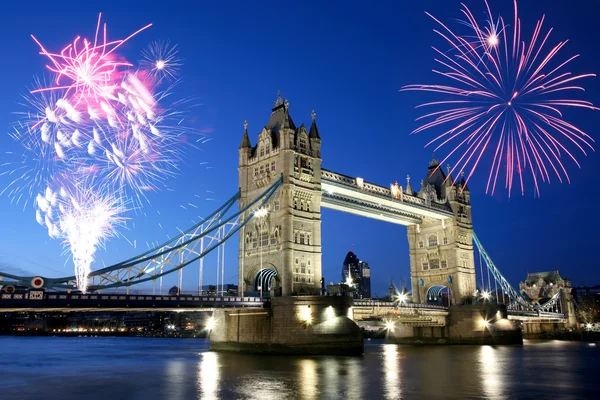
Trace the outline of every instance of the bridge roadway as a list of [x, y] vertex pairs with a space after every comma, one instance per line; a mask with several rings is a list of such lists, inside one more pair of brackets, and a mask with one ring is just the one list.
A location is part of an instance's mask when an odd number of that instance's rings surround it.
[[[446, 326], [449, 311], [448, 307], [433, 305], [407, 303], [399, 305], [395, 302], [391, 302], [372, 300], [355, 300], [353, 308], [354, 319], [358, 321], [391, 319], [407, 325], [423, 327], [426, 326]], [[527, 321], [564, 321], [565, 317], [563, 313], [544, 312], [512, 310], [507, 310], [508, 318], [512, 320]]]
[[[270, 307], [270, 300], [253, 297], [225, 296], [195, 296], [191, 295], [171, 296], [140, 294], [136, 295], [118, 294], [72, 294], [65, 292], [47, 292], [40, 290], [32, 290], [22, 293], [2, 293], [0, 297], [0, 312], [63, 312], [76, 311], [80, 312], [109, 311], [151, 311], [155, 310], [170, 311], [211, 311], [218, 308], [261, 308]], [[352, 308], [354, 321], [393, 319], [404, 324], [414, 326], [446, 326], [449, 309], [443, 306], [406, 303], [398, 306], [398, 303], [375, 300], [355, 300]], [[556, 321], [564, 320], [564, 314], [558, 313], [508, 310], [509, 319], [522, 320], [539, 320]]]
[[189, 295], [173, 296], [151, 295], [101, 294], [71, 294], [64, 292], [48, 292], [32, 290], [24, 293], [2, 293], [0, 297], [0, 312], [53, 312], [86, 311], [90, 312], [99, 311], [152, 311], [156, 310], [167, 311], [211, 311], [217, 308], [263, 308], [269, 305], [269, 301], [254, 297], [216, 296], [195, 296]]

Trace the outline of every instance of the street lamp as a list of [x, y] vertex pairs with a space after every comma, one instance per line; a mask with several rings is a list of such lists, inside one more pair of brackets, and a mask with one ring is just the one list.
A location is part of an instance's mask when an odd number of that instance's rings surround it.
[[[262, 223], [259, 227], [259, 235], [260, 257], [260, 272], [259, 276], [260, 276], [259, 280], [260, 300], [263, 301], [263, 266], [262, 231]], [[259, 209], [254, 212], [254, 216], [259, 218], [261, 222], [268, 214], [268, 209], [265, 207]]]

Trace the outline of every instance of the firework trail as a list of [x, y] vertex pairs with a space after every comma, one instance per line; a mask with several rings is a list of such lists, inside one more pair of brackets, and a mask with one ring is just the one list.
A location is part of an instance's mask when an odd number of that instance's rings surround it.
[[37, 222], [46, 227], [50, 237], [60, 239], [72, 255], [79, 289], [85, 292], [96, 249], [117, 234], [117, 228], [125, 224], [123, 215], [132, 205], [140, 206], [148, 190], [156, 190], [176, 171], [181, 152], [178, 146], [187, 130], [180, 111], [162, 105], [172, 86], [160, 89], [161, 78], [174, 78], [181, 64], [176, 49], [168, 44], [152, 44], [144, 54], [146, 62], [156, 56], [155, 62], [137, 69], [116, 51], [125, 43], [152, 25], [147, 25], [123, 40], [108, 41], [106, 24], [102, 25], [100, 14], [93, 41], [76, 37], [72, 43], [55, 53], [47, 50], [39, 40], [32, 36], [49, 63], [46, 68], [53, 74], [51, 80], [38, 80], [25, 99], [26, 111], [21, 113], [21, 117], [11, 136], [23, 146], [24, 150], [19, 164], [7, 173], [13, 178], [4, 191], [18, 202], [21, 198], [33, 199]]
[[568, 41], [562, 41], [550, 46], [551, 29], [543, 31], [544, 16], [538, 21], [529, 42], [523, 38], [516, 0], [514, 0], [514, 20], [507, 22], [502, 17], [494, 18], [489, 5], [485, 0], [487, 19], [483, 24], [478, 21], [464, 3], [462, 12], [466, 19], [460, 22], [469, 29], [467, 34], [459, 35], [433, 16], [427, 13], [441, 28], [434, 30], [449, 47], [448, 52], [433, 48], [437, 55], [436, 61], [440, 68], [433, 71], [450, 81], [445, 85], [406, 85], [402, 91], [422, 91], [445, 95], [441, 100], [426, 103], [419, 106], [434, 109], [417, 119], [424, 124], [411, 133], [417, 133], [431, 128], [446, 127], [444, 131], [426, 145], [436, 145], [436, 150], [444, 146], [451, 148], [441, 164], [452, 157], [458, 158], [452, 171], [467, 171], [467, 183], [475, 171], [485, 154], [493, 154], [485, 192], [494, 194], [501, 169], [509, 197], [517, 176], [522, 195], [525, 189], [523, 175], [528, 169], [533, 181], [535, 194], [539, 196], [539, 182], [550, 182], [552, 174], [561, 182], [570, 179], [563, 161], [566, 155], [579, 167], [574, 151], [580, 151], [587, 156], [586, 149], [592, 149], [593, 138], [563, 118], [563, 108], [570, 107], [598, 110], [592, 103], [574, 98], [576, 92], [585, 90], [577, 82], [596, 74], [573, 74], [565, 68], [580, 55], [560, 58], [559, 54]]

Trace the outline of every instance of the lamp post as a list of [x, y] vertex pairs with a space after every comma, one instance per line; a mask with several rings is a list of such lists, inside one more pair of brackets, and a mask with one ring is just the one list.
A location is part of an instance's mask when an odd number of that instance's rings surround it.
[[262, 222], [264, 222], [264, 218], [268, 215], [268, 209], [265, 207], [255, 210], [254, 215], [259, 218], [260, 223], [259, 228], [259, 235], [260, 257], [260, 265], [259, 282], [260, 300], [263, 301], [263, 262], [262, 229]]

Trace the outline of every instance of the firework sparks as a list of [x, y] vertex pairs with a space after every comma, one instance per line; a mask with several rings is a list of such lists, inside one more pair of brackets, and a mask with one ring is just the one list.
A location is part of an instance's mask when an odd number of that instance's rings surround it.
[[573, 98], [573, 93], [585, 90], [576, 83], [595, 74], [573, 74], [564, 69], [579, 56], [559, 59], [559, 53], [568, 41], [562, 41], [552, 47], [548, 44], [551, 30], [543, 32], [544, 16], [539, 20], [528, 43], [522, 36], [517, 4], [514, 0], [514, 20], [509, 24], [501, 17], [494, 20], [489, 4], [485, 1], [488, 18], [485, 24], [480, 24], [469, 9], [463, 5], [464, 23], [471, 32], [460, 36], [433, 16], [427, 13], [442, 28], [435, 31], [451, 49], [445, 52], [433, 47], [438, 56], [435, 61], [442, 67], [434, 72], [453, 82], [446, 85], [406, 85], [401, 90], [423, 91], [446, 95], [446, 99], [425, 103], [418, 107], [436, 108], [417, 119], [424, 124], [412, 132], [417, 133], [428, 129], [446, 126], [445, 130], [426, 145], [436, 144], [436, 150], [444, 146], [452, 147], [441, 164], [453, 157], [458, 158], [452, 171], [467, 171], [467, 183], [486, 154], [494, 152], [485, 192], [494, 194], [501, 169], [505, 177], [505, 186], [510, 196], [516, 177], [523, 195], [525, 189], [524, 174], [528, 169], [533, 181], [535, 193], [539, 195], [539, 182], [549, 182], [554, 174], [560, 182], [571, 181], [563, 161], [566, 155], [579, 167], [573, 148], [586, 155], [586, 149], [592, 149], [593, 138], [563, 118], [562, 108], [569, 107], [599, 110], [590, 102]]
[[[82, 189], [76, 185], [70, 188], [62, 186], [55, 191], [49, 185], [43, 193], [36, 196], [36, 219], [39, 224], [47, 228], [49, 236], [56, 239], [63, 239], [64, 246], [70, 250], [75, 267], [77, 286], [83, 292], [87, 291], [88, 278], [96, 249], [104, 245], [106, 240], [117, 235], [117, 228], [125, 223], [122, 214], [126, 211], [122, 204], [122, 200], [109, 194], [100, 194], [94, 189]], [[60, 179], [59, 182], [68, 180]]]
[[[37, 80], [35, 88], [25, 98], [27, 111], [20, 113], [21, 117], [11, 136], [25, 148], [20, 160], [8, 174], [15, 179], [3, 190], [18, 202], [22, 197], [35, 198], [36, 220], [47, 229], [50, 237], [60, 239], [72, 255], [79, 289], [85, 292], [95, 252], [108, 239], [118, 235], [117, 229], [124, 224], [124, 214], [132, 203], [141, 205], [145, 191], [154, 190], [169, 177], [173, 175], [181, 156], [178, 146], [182, 142], [181, 137], [187, 130], [180, 111], [161, 105], [171, 88], [159, 91], [160, 80], [154, 69], [137, 69], [116, 51], [122, 44], [150, 26], [146, 26], [122, 40], [108, 41], [106, 25], [102, 25], [99, 17], [94, 41], [78, 38], [57, 53], [50, 52], [34, 37], [41, 50], [41, 54], [50, 60], [49, 70], [54, 74], [50, 81]], [[154, 44], [155, 54], [162, 57], [161, 71], [173, 77], [180, 64], [175, 48], [167, 44], [162, 47]]]
[[170, 41], [156, 41], [151, 43], [142, 54], [143, 58], [140, 62], [143, 68], [151, 72], [156, 77], [162, 79], [173, 80], [177, 78], [183, 60], [178, 55], [178, 50], [176, 45], [171, 45]]

